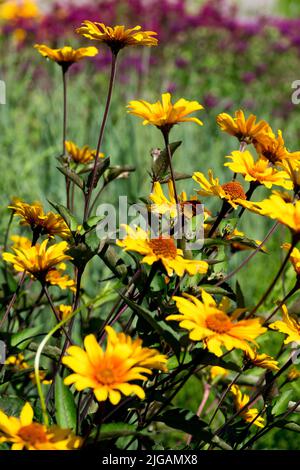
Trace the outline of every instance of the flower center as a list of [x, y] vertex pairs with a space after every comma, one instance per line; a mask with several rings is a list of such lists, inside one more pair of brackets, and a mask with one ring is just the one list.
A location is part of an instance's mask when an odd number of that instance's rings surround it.
[[151, 248], [155, 255], [156, 255], [163, 258], [169, 258], [173, 259], [176, 258], [177, 253], [177, 249], [172, 238], [168, 238], [158, 237], [160, 238], [150, 240], [149, 244]]
[[24, 441], [29, 443], [33, 445], [37, 443], [44, 443], [48, 441], [47, 436], [44, 428], [41, 424], [37, 423], [31, 423], [31, 424], [27, 426], [21, 427], [18, 433], [18, 436]]
[[105, 385], [109, 385], [116, 382], [116, 378], [114, 373], [112, 369], [108, 368], [105, 368], [97, 372], [96, 377], [96, 378], [101, 384]]
[[234, 181], [223, 184], [221, 187], [225, 191], [226, 195], [230, 196], [233, 200], [236, 199], [242, 199], [246, 200], [246, 196], [244, 190], [242, 186], [239, 182]]
[[210, 315], [206, 318], [206, 324], [207, 328], [215, 332], [220, 334], [225, 333], [231, 329], [232, 325], [232, 323], [230, 319], [226, 314], [222, 312], [218, 312]]

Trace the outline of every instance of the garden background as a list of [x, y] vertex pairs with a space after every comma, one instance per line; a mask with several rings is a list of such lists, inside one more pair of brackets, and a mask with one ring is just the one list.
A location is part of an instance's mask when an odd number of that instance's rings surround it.
[[[83, 1], [39, 2], [38, 9], [13, 11], [7, 8], [7, 2], [0, 2], [1, 46], [0, 79], [6, 83], [6, 104], [0, 106], [1, 133], [0, 184], [1, 211], [0, 216], [0, 229], [6, 226], [9, 214], [6, 208], [10, 200], [16, 195], [30, 202], [40, 200], [49, 208], [46, 198], [65, 201], [64, 177], [57, 172], [55, 161], [61, 151], [61, 106], [62, 92], [60, 71], [54, 62], [46, 64], [33, 47], [34, 43], [44, 43], [54, 47], [86, 45], [87, 41], [75, 34], [74, 30], [84, 19], [101, 20], [107, 24], [141, 25], [145, 29], [157, 31], [160, 45], [154, 50], [149, 48], [128, 51], [121, 62], [111, 109], [106, 138], [102, 148], [115, 165], [129, 165], [137, 168], [128, 178], [110, 186], [103, 197], [104, 201], [116, 203], [119, 195], [127, 194], [132, 203], [149, 193], [149, 171], [151, 164], [151, 149], [164, 146], [159, 135], [149, 125], [141, 133], [140, 123], [126, 112], [126, 103], [135, 98], [155, 101], [161, 92], [170, 91], [174, 96], [197, 100], [206, 107], [200, 118], [206, 123], [200, 131], [197, 126], [183, 126], [173, 131], [173, 140], [183, 140], [183, 144], [176, 156], [176, 169], [188, 174], [197, 171], [206, 172], [212, 166], [216, 174], [224, 181], [230, 178], [230, 171], [224, 168], [224, 159], [236, 145], [234, 138], [223, 138], [214, 118], [221, 112], [232, 114], [239, 108], [271, 123], [273, 129], [283, 129], [289, 151], [300, 150], [300, 107], [292, 103], [292, 83], [300, 78], [300, 7], [298, 1], [279, 1], [233, 2], [222, 0], [200, 1], [168, 0], [91, 0]], [[96, 148], [99, 124], [99, 98], [104, 106], [109, 68], [109, 58], [102, 49], [98, 57], [82, 64], [74, 65], [70, 72], [68, 105], [69, 109], [68, 138], [81, 146], [88, 143]], [[259, 254], [254, 262], [239, 273], [239, 282], [247, 303], [261, 295], [266, 282], [259, 283], [267, 274], [271, 279], [282, 256], [281, 249], [274, 254], [273, 246], [280, 246], [281, 230], [268, 243], [272, 257], [265, 253]], [[297, 448], [297, 434], [275, 431], [257, 443], [257, 448]], [[271, 225], [267, 220], [249, 214], [240, 226], [250, 238], [262, 239]], [[191, 381], [177, 398], [178, 403], [195, 411], [192, 389], [197, 384]], [[239, 265], [245, 254], [239, 253], [232, 259], [230, 271]], [[193, 190], [194, 183], [186, 181], [177, 186]], [[255, 200], [260, 200], [264, 190], [258, 189]], [[296, 301], [292, 311], [297, 312], [300, 308]]]

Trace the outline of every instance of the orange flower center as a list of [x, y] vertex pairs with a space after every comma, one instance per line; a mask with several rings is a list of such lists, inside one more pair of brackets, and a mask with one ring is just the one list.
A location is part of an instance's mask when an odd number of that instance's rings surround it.
[[101, 384], [106, 385], [111, 385], [111, 384], [116, 382], [116, 378], [114, 373], [112, 369], [108, 368], [105, 368], [97, 372], [96, 377], [96, 378]]
[[223, 184], [221, 187], [225, 191], [226, 195], [230, 196], [230, 198], [234, 200], [237, 199], [242, 199], [246, 200], [246, 196], [244, 190], [242, 186], [239, 182], [234, 181]]
[[177, 254], [177, 249], [172, 238], [168, 238], [158, 237], [160, 238], [150, 240], [149, 243], [150, 247], [156, 256], [164, 258], [169, 258], [173, 259], [176, 258]]
[[31, 424], [27, 426], [21, 427], [18, 433], [18, 435], [23, 441], [27, 442], [32, 445], [36, 444], [37, 443], [44, 443], [48, 441], [47, 436], [45, 432], [44, 426], [38, 423], [31, 423]]
[[219, 313], [210, 314], [206, 319], [206, 324], [207, 328], [215, 332], [220, 334], [225, 333], [231, 329], [232, 325], [232, 323], [230, 319], [226, 314], [222, 312], [217, 312]]

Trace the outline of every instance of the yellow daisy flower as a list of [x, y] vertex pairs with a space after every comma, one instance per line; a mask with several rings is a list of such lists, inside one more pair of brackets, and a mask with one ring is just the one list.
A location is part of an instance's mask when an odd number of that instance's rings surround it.
[[117, 245], [121, 247], [126, 251], [130, 251], [137, 252], [144, 256], [141, 262], [150, 265], [156, 262], [160, 261], [163, 265], [167, 272], [168, 276], [172, 276], [174, 272], [179, 276], [183, 276], [186, 271], [189, 275], [194, 275], [197, 273], [205, 274], [208, 270], [208, 266], [207, 262], [199, 260], [189, 260], [183, 258], [183, 251], [177, 248], [173, 238], [160, 236], [162, 237], [150, 239], [147, 233], [139, 227], [135, 230], [128, 226], [122, 226], [126, 229], [127, 235], [124, 240], [118, 240]]
[[62, 290], [69, 289], [74, 292], [76, 291], [76, 284], [74, 280], [70, 278], [68, 274], [66, 274], [62, 273], [66, 270], [66, 266], [64, 263], [60, 263], [57, 267], [58, 268], [53, 268], [48, 271], [46, 275], [45, 282], [53, 286], [57, 286], [61, 288]]
[[[264, 418], [258, 416], [259, 412], [256, 408], [249, 408], [251, 409], [244, 408], [246, 409], [239, 414], [245, 421], [253, 424], [260, 428], [264, 427]], [[248, 403], [250, 399], [248, 395], [242, 393], [237, 385], [232, 385], [230, 389], [231, 392], [234, 396], [234, 403], [237, 411], [241, 410]]]
[[73, 450], [77, 449], [81, 446], [82, 442], [81, 438], [77, 437], [69, 429], [62, 429], [56, 426], [47, 427], [39, 423], [33, 421], [33, 410], [30, 404], [27, 401], [22, 410], [19, 418], [12, 416], [7, 416], [4, 412], [0, 410], [0, 442], [12, 444], [11, 450]]
[[141, 400], [145, 398], [145, 393], [142, 387], [134, 382], [148, 380], [147, 376], [152, 374], [151, 369], [158, 369], [165, 370], [165, 365], [167, 361], [167, 357], [160, 354], [156, 349], [142, 348], [142, 341], [139, 339], [134, 340], [122, 333], [116, 333], [111, 327], [107, 326], [106, 331], [108, 336], [106, 350], [104, 351], [97, 341], [95, 335], [89, 335], [85, 337], [84, 342], [85, 351], [77, 346], [72, 346], [68, 348], [67, 353], [69, 355], [61, 359], [63, 363], [75, 372], [67, 377], [65, 380], [66, 385], [74, 384], [76, 389], [80, 391], [89, 388], [93, 389], [96, 399], [101, 402], [109, 399], [113, 405], [118, 404], [121, 399], [121, 395], [129, 396], [133, 394], [138, 396]]
[[231, 155], [226, 157], [231, 159], [232, 161], [223, 165], [230, 168], [233, 172], [242, 174], [246, 181], [252, 182], [253, 181], [270, 188], [274, 185], [280, 186], [286, 189], [292, 189], [293, 185], [289, 179], [289, 175], [283, 171], [279, 171], [275, 168], [271, 166], [267, 158], [262, 156], [256, 162], [249, 151], [239, 152], [241, 151], [233, 151]]
[[26, 237], [21, 236], [17, 235], [12, 235], [10, 238], [13, 243], [13, 248], [18, 248], [18, 249], [22, 248], [23, 249], [27, 249], [31, 247], [32, 246], [32, 242]]
[[298, 192], [300, 187], [300, 160], [292, 159], [288, 159], [290, 160], [284, 160], [279, 163], [280, 167], [287, 173], [293, 184], [293, 188], [295, 192]]
[[[168, 183], [168, 191], [169, 199], [165, 196], [163, 191], [162, 186], [159, 182], [154, 182], [153, 186], [153, 190], [149, 197], [149, 198], [153, 203], [150, 208], [152, 212], [164, 215], [169, 214], [171, 218], [177, 218], [177, 206], [176, 202], [173, 182], [170, 180]], [[200, 203], [195, 196], [188, 200], [186, 193], [184, 191], [178, 196], [178, 200], [180, 207], [181, 214], [188, 218], [193, 217], [194, 213], [194, 204]]]
[[263, 353], [258, 355], [257, 351], [252, 350], [248, 352], [246, 352], [246, 356], [251, 362], [254, 366], [269, 370], [276, 371], [280, 370], [279, 369], [278, 363], [275, 359], [268, 355]]
[[69, 46], [57, 49], [53, 49], [45, 45], [37, 44], [34, 46], [42, 56], [47, 58], [66, 68], [70, 67], [73, 64], [87, 57], [93, 57], [97, 55], [99, 51], [96, 47], [90, 47], [75, 49]]
[[[300, 251], [299, 249], [295, 247], [292, 251], [290, 255], [290, 260], [297, 275], [298, 277], [300, 274]], [[282, 245], [282, 247], [283, 249], [288, 250], [291, 248], [291, 244], [287, 243], [286, 243]]]
[[158, 33], [151, 31], [143, 31], [140, 26], [135, 26], [134, 28], [126, 29], [124, 25], [118, 25], [113, 27], [107, 26], [102, 23], [85, 20], [82, 24], [76, 31], [79, 34], [89, 39], [96, 40], [106, 44], [110, 47], [113, 53], [116, 54], [125, 47], [130, 46], [155, 46], [158, 44], [158, 40], [154, 36]]
[[29, 273], [35, 278], [42, 282], [46, 281], [46, 277], [50, 270], [63, 261], [73, 259], [65, 253], [68, 248], [67, 242], [62, 242], [53, 245], [47, 248], [48, 240], [44, 240], [41, 245], [37, 245], [33, 246], [28, 249], [14, 249], [15, 254], [4, 252], [2, 256], [5, 261], [13, 264], [15, 270], [19, 272], [23, 272], [25, 271]]
[[132, 114], [144, 119], [143, 125], [152, 124], [164, 131], [168, 131], [176, 124], [183, 122], [194, 122], [200, 125], [204, 125], [197, 117], [186, 117], [190, 114], [196, 111], [203, 109], [202, 105], [196, 101], [188, 101], [182, 98], [172, 105], [171, 101], [171, 97], [170, 93], [164, 93], [162, 96], [162, 102], [158, 101], [155, 103], [151, 103], [142, 100], [130, 101], [127, 107], [129, 109], [128, 113]]
[[[252, 249], [253, 250], [256, 248], [252, 245], [248, 244], [247, 240], [238, 241], [234, 241], [235, 238], [247, 238], [244, 232], [234, 229], [232, 232], [225, 236], [226, 240], [232, 240], [231, 245], [231, 247], [235, 250], [240, 251]], [[257, 244], [255, 245], [261, 245], [261, 241], [259, 240], [255, 240], [253, 241]], [[266, 248], [263, 247], [259, 250], [266, 252]]]
[[[25, 356], [21, 353], [17, 354], [19, 355], [14, 356], [10, 356], [6, 359], [5, 364], [6, 365], [13, 367], [14, 370], [19, 371], [23, 371], [31, 368], [31, 367], [25, 360]], [[42, 383], [46, 385], [51, 383], [51, 380], [46, 380], [46, 375], [48, 374], [44, 371], [40, 370], [39, 373], [40, 378], [41, 382]], [[29, 373], [29, 377], [32, 382], [36, 384], [35, 374], [33, 371]], [[1, 442], [1, 437], [0, 440]]]
[[255, 147], [259, 155], [261, 155], [267, 159], [271, 163], [275, 165], [286, 160], [295, 159], [300, 159], [300, 152], [296, 152], [290, 153], [285, 146], [284, 140], [282, 136], [282, 133], [279, 129], [277, 138], [273, 133], [269, 133], [262, 141], [254, 142]]
[[281, 308], [282, 308], [282, 317], [283, 317], [282, 321], [276, 321], [268, 326], [272, 329], [286, 334], [287, 336], [283, 344], [288, 344], [292, 342], [300, 342], [300, 324], [298, 319], [289, 316], [287, 308], [284, 304]]
[[220, 185], [219, 178], [214, 178], [212, 170], [208, 171], [208, 180], [203, 173], [199, 172], [194, 173], [193, 178], [200, 186], [201, 190], [197, 191], [198, 194], [202, 196], [216, 196], [222, 199], [227, 201], [234, 209], [237, 208], [241, 201], [246, 200], [246, 196], [243, 188], [241, 184], [237, 181], [233, 181]]
[[259, 202], [242, 201], [241, 204], [251, 211], [261, 215], [269, 217], [276, 220], [282, 224], [290, 228], [293, 232], [297, 233], [300, 232], [300, 201], [298, 200], [294, 203], [286, 202], [280, 194], [273, 193], [269, 198]]
[[222, 131], [224, 131], [233, 136], [237, 137], [239, 141], [248, 143], [247, 144], [259, 142], [263, 142], [268, 134], [273, 132], [272, 131], [269, 125], [266, 121], [260, 121], [256, 123], [256, 115], [251, 115], [246, 119], [243, 110], [239, 110], [235, 112], [235, 118], [231, 117], [228, 113], [222, 113], [217, 116], [216, 120]]
[[250, 342], [256, 345], [254, 340], [267, 330], [261, 326], [261, 320], [257, 318], [237, 321], [237, 317], [244, 309], [236, 309], [230, 317], [227, 313], [229, 306], [229, 300], [224, 297], [218, 306], [210, 294], [202, 289], [202, 301], [191, 295], [185, 294], [185, 297], [173, 297], [176, 303], [179, 313], [170, 315], [165, 319], [169, 321], [173, 320], [179, 322], [180, 327], [190, 331], [189, 338], [193, 341], [203, 341], [206, 348], [217, 356], [223, 355], [222, 347], [229, 351], [235, 348], [250, 352], [251, 348], [248, 343]]
[[287, 377], [288, 381], [292, 381], [296, 380], [300, 378], [300, 372], [296, 367], [292, 367], [290, 371], [289, 372]]
[[37, 202], [33, 204], [29, 204], [19, 200], [18, 200], [8, 207], [13, 210], [14, 216], [21, 217], [20, 225], [29, 225], [32, 231], [41, 235], [47, 234], [50, 237], [59, 236], [62, 238], [70, 238], [70, 231], [63, 218], [59, 215], [52, 212], [45, 213], [41, 204]]
[[[96, 150], [93, 150], [87, 145], [81, 148], [71, 141], [65, 141], [65, 145], [66, 151], [68, 155], [74, 163], [79, 164], [86, 164], [91, 162], [94, 161], [95, 156], [96, 154]], [[104, 158], [104, 154], [103, 153], [99, 153], [99, 158]]]
[[218, 377], [226, 377], [229, 373], [230, 372], [226, 369], [222, 367], [216, 366], [212, 366], [210, 370], [210, 376], [212, 380], [213, 380]]
[[66, 305], [62, 304], [58, 306], [57, 311], [60, 319], [63, 320], [64, 320], [69, 317], [73, 310], [71, 305]]
[[15, 20], [24, 19], [34, 19], [40, 17], [41, 13], [36, 1], [30, 0], [8, 0], [1, 2], [0, 9], [0, 19], [10, 22]]

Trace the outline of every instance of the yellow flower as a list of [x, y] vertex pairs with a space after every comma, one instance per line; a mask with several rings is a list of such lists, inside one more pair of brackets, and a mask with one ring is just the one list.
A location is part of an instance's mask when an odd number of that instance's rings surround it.
[[[86, 164], [91, 162], [94, 161], [95, 156], [96, 154], [96, 150], [93, 150], [87, 145], [81, 148], [79, 147], [74, 143], [70, 141], [65, 141], [65, 143], [66, 151], [73, 162], [77, 164]], [[99, 158], [104, 158], [104, 154], [103, 153], [99, 153]]]
[[12, 240], [13, 244], [13, 248], [23, 249], [27, 249], [31, 247], [32, 244], [30, 240], [26, 237], [15, 235], [13, 235], [9, 238]]
[[229, 373], [230, 372], [226, 369], [222, 367], [216, 366], [212, 366], [210, 370], [210, 376], [212, 380], [213, 380], [218, 377], [224, 377], [228, 375]]
[[165, 370], [165, 365], [167, 361], [166, 356], [162, 355], [156, 350], [142, 347], [142, 341], [139, 339], [134, 340], [122, 333], [116, 333], [111, 327], [107, 326], [106, 331], [108, 336], [106, 350], [104, 351], [97, 341], [95, 335], [89, 335], [85, 337], [84, 342], [85, 351], [77, 346], [72, 346], [67, 349], [68, 356], [64, 357], [62, 362], [75, 372], [67, 377], [65, 380], [66, 385], [74, 384], [76, 389], [80, 391], [89, 388], [93, 389], [96, 399], [101, 402], [109, 399], [113, 405], [118, 404], [121, 399], [121, 394], [128, 396], [135, 394], [141, 399], [145, 399], [145, 393], [142, 387], [134, 382], [148, 380], [147, 376], [152, 374], [151, 368]]
[[300, 342], [300, 324], [298, 319], [289, 316], [287, 308], [284, 304], [281, 308], [282, 308], [282, 312], [283, 320], [281, 321], [276, 321], [268, 326], [272, 329], [286, 334], [287, 336], [283, 344], [288, 344], [292, 342]]
[[255, 202], [245, 201], [243, 205], [248, 209], [258, 214], [269, 217], [276, 220], [282, 224], [290, 228], [292, 231], [297, 233], [300, 232], [300, 202], [298, 199], [295, 203], [287, 202], [278, 194], [273, 194], [267, 199], [260, 202]]
[[233, 208], [237, 208], [241, 201], [246, 200], [246, 196], [243, 188], [241, 184], [237, 181], [233, 181], [220, 185], [218, 178], [214, 178], [212, 170], [208, 171], [208, 180], [203, 173], [199, 172], [194, 173], [193, 178], [200, 186], [202, 189], [196, 192], [202, 196], [216, 196], [220, 198], [227, 201]]
[[98, 53], [98, 49], [95, 47], [91, 47], [75, 49], [69, 46], [66, 46], [62, 48], [56, 49], [52, 49], [45, 45], [37, 44], [34, 46], [42, 56], [47, 58], [66, 68], [70, 67], [73, 64], [87, 57], [95, 57]]
[[0, 410], [0, 442], [6, 442], [12, 444], [11, 450], [71, 450], [78, 449], [81, 445], [82, 442], [80, 438], [76, 436], [68, 429], [62, 429], [56, 426], [47, 427], [39, 423], [33, 421], [33, 410], [30, 404], [27, 401], [22, 410], [19, 418], [12, 416], [7, 416], [4, 412]]
[[47, 248], [48, 240], [44, 240], [41, 245], [36, 245], [26, 249], [14, 249], [15, 254], [4, 252], [2, 256], [5, 261], [13, 264], [15, 270], [19, 272], [27, 271], [29, 273], [35, 278], [43, 282], [46, 280], [46, 277], [50, 270], [63, 261], [73, 259], [65, 253], [68, 248], [67, 242], [62, 242], [53, 245]]
[[139, 227], [135, 232], [130, 226], [122, 226], [126, 229], [127, 235], [124, 240], [118, 240], [117, 245], [121, 247], [126, 251], [130, 251], [137, 252], [145, 256], [144, 257], [141, 262], [150, 265], [156, 262], [160, 261], [163, 265], [167, 272], [168, 276], [172, 276], [174, 272], [179, 276], [183, 276], [185, 272], [191, 275], [198, 273], [205, 274], [208, 269], [208, 265], [205, 261], [184, 259], [182, 250], [177, 248], [172, 238], [163, 236], [156, 238], [150, 239], [147, 233]]
[[173, 297], [176, 303], [179, 313], [170, 315], [165, 320], [171, 320], [178, 321], [180, 326], [189, 331], [189, 338], [194, 341], [203, 341], [206, 348], [211, 352], [218, 356], [223, 354], [222, 347], [229, 351], [235, 348], [250, 352], [251, 350], [249, 342], [256, 344], [254, 340], [266, 331], [266, 328], [262, 327], [260, 318], [236, 321], [237, 317], [244, 309], [236, 309], [230, 317], [227, 313], [230, 305], [228, 299], [224, 298], [218, 306], [210, 294], [202, 289], [202, 301], [191, 295], [185, 294], [185, 297]]
[[28, 204], [22, 201], [18, 200], [8, 207], [13, 210], [14, 215], [21, 217], [20, 225], [28, 225], [31, 227], [32, 231], [41, 235], [47, 234], [50, 237], [54, 237], [56, 234], [62, 238], [70, 238], [70, 231], [68, 227], [63, 218], [59, 215], [52, 212], [45, 213], [41, 204], [37, 202], [33, 204]]
[[60, 263], [57, 268], [54, 268], [48, 271], [46, 275], [45, 281], [49, 284], [51, 285], [60, 287], [62, 290], [69, 289], [74, 292], [76, 291], [76, 284], [74, 280], [70, 278], [68, 274], [63, 274], [63, 270], [64, 272], [66, 268], [66, 266], [64, 263]]
[[263, 140], [259, 142], [255, 142], [255, 147], [258, 153], [259, 154], [268, 159], [268, 161], [275, 165], [286, 160], [295, 159], [300, 159], [300, 152], [295, 152], [291, 153], [286, 149], [283, 137], [282, 138], [282, 133], [279, 129], [277, 138], [272, 132], [267, 135]]
[[271, 166], [268, 159], [262, 156], [255, 162], [252, 155], [249, 151], [239, 152], [241, 151], [233, 151], [231, 155], [226, 158], [232, 158], [232, 161], [223, 165], [228, 167], [235, 173], [239, 173], [243, 175], [246, 181], [250, 182], [254, 181], [267, 187], [267, 188], [271, 188], [273, 184], [283, 187], [286, 189], [292, 189], [293, 185], [289, 179], [289, 175], [283, 171], [279, 171], [275, 168]]
[[[258, 427], [264, 427], [264, 419], [260, 416], [258, 416], [259, 412], [256, 408], [251, 408], [249, 409], [245, 408], [239, 415], [247, 422], [252, 423]], [[241, 410], [245, 406], [246, 406], [250, 399], [248, 395], [242, 393], [237, 385], [232, 385], [230, 389], [231, 392], [234, 396], [234, 401], [237, 411]]]
[[233, 136], [237, 137], [239, 141], [248, 143], [247, 144], [259, 142], [263, 142], [268, 134], [273, 132], [272, 131], [269, 125], [266, 121], [260, 121], [256, 124], [256, 116], [250, 115], [246, 120], [243, 110], [239, 110], [235, 112], [235, 118], [231, 117], [228, 113], [222, 113], [217, 116], [217, 123], [220, 127], [222, 131], [224, 131]]
[[299, 192], [298, 191], [300, 187], [300, 161], [298, 160], [293, 159], [289, 160], [284, 160], [281, 162], [279, 164], [288, 175], [291, 180], [293, 184], [293, 188], [295, 192]]
[[246, 352], [246, 358], [250, 360], [252, 364], [258, 367], [269, 370], [275, 371], [279, 370], [278, 361], [266, 354], [259, 354], [255, 351], [251, 350], [252, 351]]
[[200, 125], [204, 125], [198, 118], [192, 117], [186, 117], [190, 114], [196, 111], [203, 109], [202, 105], [196, 101], [188, 101], [182, 98], [172, 105], [171, 101], [171, 97], [170, 93], [164, 93], [162, 96], [162, 102], [158, 101], [155, 103], [150, 103], [142, 100], [134, 101], [130, 101], [128, 105], [129, 113], [144, 119], [143, 125], [152, 124], [164, 131], [168, 131], [176, 124], [183, 122], [194, 122]]
[[3, 2], [0, 6], [0, 18], [6, 21], [10, 21], [22, 19], [32, 19], [40, 17], [40, 11], [36, 2], [32, 0], [8, 0]]
[[[152, 212], [164, 215], [169, 214], [171, 218], [177, 218], [177, 207], [175, 197], [173, 182], [170, 180], [168, 183], [168, 187], [169, 199], [165, 196], [160, 183], [158, 182], [154, 182], [153, 187], [153, 191], [149, 197], [153, 203], [150, 208]], [[185, 192], [183, 192], [178, 196], [178, 200], [180, 207], [181, 214], [190, 219], [194, 214], [194, 205], [198, 202], [196, 197], [192, 197], [189, 201]]]
[[61, 304], [58, 308], [58, 314], [61, 320], [64, 320], [69, 317], [73, 310], [71, 305], [67, 305]]
[[29, 366], [25, 360], [24, 355], [21, 353], [17, 354], [19, 355], [13, 356], [13, 355], [8, 357], [5, 362], [6, 365], [12, 366], [17, 370], [24, 370], [29, 368]]
[[295, 367], [293, 367], [289, 372], [287, 377], [288, 379], [288, 381], [292, 381], [296, 380], [300, 378], [300, 371]]
[[89, 39], [97, 40], [106, 44], [110, 47], [113, 53], [116, 54], [122, 49], [127, 46], [155, 46], [158, 44], [158, 40], [154, 36], [158, 33], [151, 31], [143, 31], [140, 26], [136, 26], [133, 28], [127, 29], [122, 25], [118, 25], [113, 27], [107, 26], [102, 23], [85, 20], [80, 28], [77, 29], [76, 32]]
[[[290, 260], [297, 275], [300, 275], [300, 251], [299, 249], [295, 247], [292, 251], [290, 255]], [[288, 250], [291, 248], [291, 244], [287, 243], [286, 243], [282, 245], [282, 248]]]

